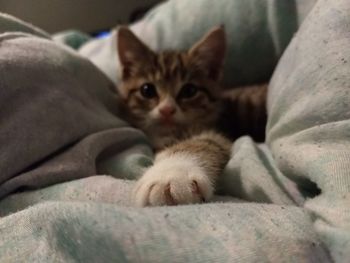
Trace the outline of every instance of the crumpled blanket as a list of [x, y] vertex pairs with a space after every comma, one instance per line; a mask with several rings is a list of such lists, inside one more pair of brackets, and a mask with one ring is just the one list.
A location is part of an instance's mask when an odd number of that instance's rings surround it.
[[212, 203], [171, 207], [134, 208], [129, 197], [135, 178], [152, 162], [152, 154], [147, 139], [142, 132], [132, 128], [118, 117], [112, 82], [91, 63], [69, 48], [55, 43], [34, 28], [10, 17], [0, 16], [0, 24], [8, 20], [17, 25], [16, 29], [0, 32], [0, 217], [0, 262], [7, 262], [348, 262], [350, 255], [350, 180], [348, 163], [349, 139], [349, 87], [350, 3], [346, 0], [319, 0], [284, 53], [274, 73], [269, 89], [268, 108], [267, 144], [256, 144], [248, 137], [239, 138], [232, 146], [232, 156], [218, 185], [218, 195]]

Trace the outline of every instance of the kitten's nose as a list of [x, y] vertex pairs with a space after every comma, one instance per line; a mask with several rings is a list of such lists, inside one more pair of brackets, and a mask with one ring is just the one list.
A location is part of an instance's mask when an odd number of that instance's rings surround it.
[[159, 109], [160, 114], [164, 117], [170, 117], [175, 114], [176, 110], [177, 109], [173, 106], [171, 105], [167, 105], [162, 107]]

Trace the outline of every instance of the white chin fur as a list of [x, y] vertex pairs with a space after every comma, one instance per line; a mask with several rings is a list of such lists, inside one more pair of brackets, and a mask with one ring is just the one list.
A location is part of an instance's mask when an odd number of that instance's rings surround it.
[[188, 154], [180, 153], [169, 155], [161, 155], [157, 156], [155, 164], [147, 170], [137, 183], [133, 192], [134, 202], [139, 206], [149, 206], [172, 205], [197, 203], [209, 200], [213, 194], [213, 186], [209, 177], [196, 159], [196, 158]]

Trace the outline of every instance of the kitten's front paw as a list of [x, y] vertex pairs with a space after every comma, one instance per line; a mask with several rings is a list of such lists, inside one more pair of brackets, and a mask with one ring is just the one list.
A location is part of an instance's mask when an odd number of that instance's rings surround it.
[[197, 203], [209, 200], [213, 193], [213, 187], [210, 179], [196, 161], [196, 160], [188, 156], [185, 156], [178, 154], [163, 159], [157, 162], [153, 166], [149, 168], [137, 183], [133, 193], [134, 199], [137, 206], [152, 206], [171, 205]]

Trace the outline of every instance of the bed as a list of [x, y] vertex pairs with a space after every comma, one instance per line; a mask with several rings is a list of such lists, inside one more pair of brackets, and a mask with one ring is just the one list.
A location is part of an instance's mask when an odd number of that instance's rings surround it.
[[118, 82], [117, 70], [119, 66], [115, 51], [115, 28], [107, 38], [88, 40], [76, 49], [57, 41], [43, 30], [5, 14], [0, 14], [0, 257], [0, 262], [348, 262], [350, 258], [350, 120], [350, 4], [348, 0], [290, 1], [237, 0], [233, 1], [182, 1], [170, 0], [153, 9], [140, 21], [129, 27], [154, 49], [175, 48], [186, 48], [211, 26], [224, 23], [228, 36], [229, 51], [225, 71], [225, 82], [239, 85], [271, 79], [268, 97], [268, 119], [265, 144], [255, 143], [250, 136], [240, 137], [232, 146], [232, 156], [219, 182], [217, 195], [212, 202], [198, 205], [144, 208], [135, 208], [130, 200], [130, 192], [136, 179], [153, 160], [153, 154], [146, 136], [121, 119], [115, 101], [114, 89]]

